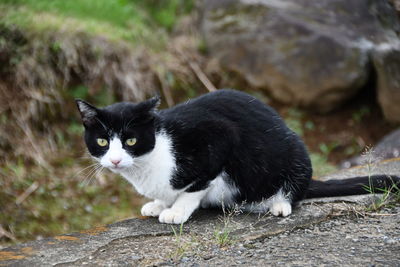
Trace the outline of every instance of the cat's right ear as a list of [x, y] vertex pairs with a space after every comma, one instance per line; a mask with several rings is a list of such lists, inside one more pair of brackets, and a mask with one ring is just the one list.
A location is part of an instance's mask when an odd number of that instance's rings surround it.
[[98, 113], [98, 109], [92, 105], [80, 99], [75, 99], [76, 103], [81, 115], [82, 121], [85, 126], [89, 126], [95, 122], [96, 121], [96, 117]]

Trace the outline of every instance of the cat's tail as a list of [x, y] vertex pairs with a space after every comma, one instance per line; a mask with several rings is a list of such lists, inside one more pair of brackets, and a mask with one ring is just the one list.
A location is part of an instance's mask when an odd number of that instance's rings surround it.
[[356, 195], [374, 193], [383, 193], [388, 191], [395, 192], [400, 192], [400, 176], [378, 175], [373, 175], [371, 176], [362, 176], [339, 180], [332, 179], [332, 180], [323, 181], [311, 180], [310, 184], [305, 196], [305, 199], [313, 198], [328, 197], [341, 196]]

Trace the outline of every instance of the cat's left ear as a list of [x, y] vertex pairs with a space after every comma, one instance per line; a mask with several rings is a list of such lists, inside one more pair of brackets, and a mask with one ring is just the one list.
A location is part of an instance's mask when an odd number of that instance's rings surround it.
[[76, 99], [75, 101], [80, 112], [83, 123], [85, 126], [89, 126], [94, 123], [96, 119], [95, 119], [98, 114], [98, 109], [92, 105], [80, 99]]
[[155, 95], [155, 96], [141, 103], [143, 104], [145, 109], [149, 112], [152, 113], [156, 111], [161, 102], [160, 97], [159, 95]]

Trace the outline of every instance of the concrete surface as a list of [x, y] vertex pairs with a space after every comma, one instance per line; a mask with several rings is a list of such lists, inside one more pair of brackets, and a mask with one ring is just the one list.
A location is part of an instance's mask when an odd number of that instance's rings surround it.
[[[364, 195], [338, 198], [315, 199], [304, 201], [297, 206], [291, 216], [284, 218], [269, 215], [243, 214], [217, 210], [199, 210], [188, 223], [181, 227], [161, 224], [154, 218], [136, 218], [76, 233], [62, 235], [9, 247], [0, 251], [0, 266], [132, 266], [167, 266], [171, 265], [190, 266], [229, 266], [236, 265], [249, 266], [253, 265], [316, 266], [400, 266], [400, 204], [375, 211], [365, 208], [381, 196]], [[400, 175], [400, 159], [393, 159], [370, 166], [359, 167], [341, 171], [321, 179], [342, 178], [368, 174], [368, 172]]]

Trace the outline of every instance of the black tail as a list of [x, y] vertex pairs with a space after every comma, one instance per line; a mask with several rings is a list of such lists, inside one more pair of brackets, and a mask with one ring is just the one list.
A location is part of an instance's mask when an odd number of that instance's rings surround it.
[[339, 180], [333, 180], [323, 181], [311, 180], [308, 190], [306, 194], [305, 199], [312, 198], [342, 196], [368, 194], [372, 192], [378, 193], [382, 193], [382, 190], [390, 190], [399, 191], [400, 185], [400, 176], [378, 175], [374, 175], [372, 176], [368, 176], [356, 177], [347, 179]]

